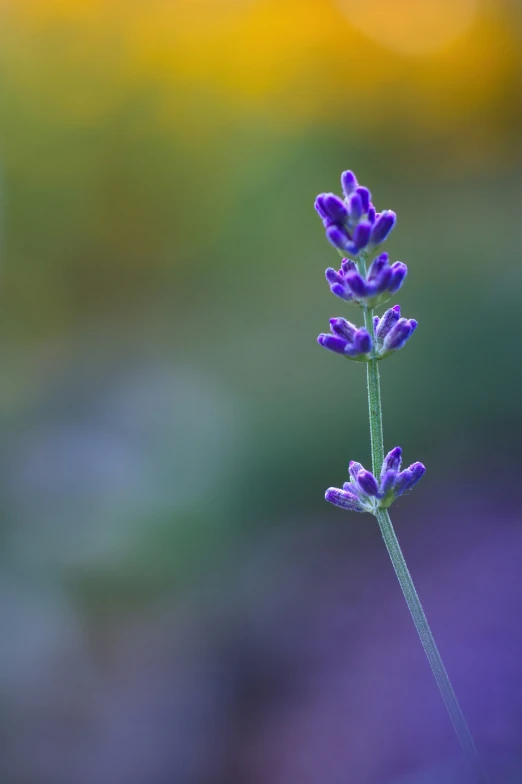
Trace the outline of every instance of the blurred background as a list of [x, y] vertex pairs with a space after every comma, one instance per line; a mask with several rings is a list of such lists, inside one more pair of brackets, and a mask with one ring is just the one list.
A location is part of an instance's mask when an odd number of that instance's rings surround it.
[[407, 462], [424, 461], [429, 471], [413, 495], [398, 502], [392, 515], [414, 578], [479, 747], [499, 782], [521, 782], [522, 733], [521, 520], [518, 494], [522, 457], [520, 313], [522, 304], [522, 5], [516, 0], [17, 0], [0, 0], [0, 629], [0, 702], [2, 710], [0, 781], [9, 784], [458, 784], [467, 780], [455, 739], [373, 520], [326, 506], [324, 488], [344, 482], [349, 459], [370, 463], [364, 370], [319, 349], [315, 340], [333, 315], [358, 316], [329, 293], [323, 274], [337, 259], [311, 206], [318, 191], [339, 191], [339, 173], [350, 167], [371, 190], [377, 207], [397, 210], [399, 223], [388, 244], [390, 255], [410, 265], [407, 283], [397, 300], [421, 324], [409, 347], [381, 367], [386, 447], [402, 444]]

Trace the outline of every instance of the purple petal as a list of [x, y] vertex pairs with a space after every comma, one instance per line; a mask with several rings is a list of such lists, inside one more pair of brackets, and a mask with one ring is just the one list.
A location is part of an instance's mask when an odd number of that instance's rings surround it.
[[357, 272], [352, 272], [347, 275], [345, 279], [347, 284], [351, 290], [356, 296], [361, 297], [365, 297], [367, 294], [367, 290], [366, 285], [361, 275]]
[[314, 202], [314, 206], [319, 215], [323, 220], [328, 219], [328, 215], [324, 207], [324, 198], [325, 194], [319, 194]]
[[327, 228], [326, 231], [326, 236], [329, 242], [335, 247], [340, 250], [345, 251], [348, 249], [349, 242], [349, 238], [345, 232], [334, 225]]
[[362, 206], [362, 202], [361, 198], [357, 192], [351, 194], [348, 201], [348, 210], [350, 218], [353, 222], [357, 222], [361, 218], [363, 211]]
[[400, 262], [395, 262], [391, 268], [392, 272], [392, 276], [388, 285], [388, 290], [390, 293], [394, 293], [399, 290], [403, 283], [408, 271], [407, 267], [404, 263]]
[[346, 491], [336, 488], [329, 488], [325, 494], [325, 500], [340, 508], [353, 511], [364, 512], [365, 510], [360, 501], [351, 494]]
[[348, 302], [352, 300], [354, 295], [350, 292], [345, 285], [338, 284], [334, 284], [330, 286], [331, 292], [336, 296]]
[[350, 475], [354, 482], [356, 482], [358, 473], [363, 469], [362, 464], [356, 461], [350, 461], [348, 470]]
[[376, 496], [378, 492], [378, 484], [373, 474], [369, 471], [362, 469], [357, 476], [357, 484], [366, 495], [371, 496]]
[[357, 332], [357, 328], [345, 319], [340, 317], [330, 319], [330, 324], [332, 332], [346, 341], [353, 343]]
[[408, 470], [412, 473], [412, 480], [410, 486], [411, 489], [422, 477], [426, 471], [425, 466], [419, 462], [415, 462], [414, 464], [410, 465]]
[[400, 470], [401, 463], [402, 457], [402, 451], [401, 447], [395, 447], [384, 457], [381, 473], [381, 478], [383, 478], [388, 471], [392, 471], [396, 473]]
[[388, 350], [396, 350], [400, 348], [409, 337], [413, 331], [409, 321], [402, 317], [391, 330], [385, 338], [384, 341], [384, 347]]
[[398, 497], [404, 493], [409, 487], [411, 483], [413, 478], [412, 473], [409, 469], [404, 469], [398, 476], [395, 482], [394, 489], [394, 494]]
[[376, 211], [372, 204], [370, 206], [368, 212], [368, 221], [373, 224], [375, 222], [376, 216]]
[[339, 337], [332, 335], [322, 333], [318, 336], [317, 341], [318, 343], [325, 348], [335, 353], [344, 354], [346, 346], [347, 345], [345, 340]]
[[358, 186], [357, 180], [353, 172], [349, 170], [346, 171], [341, 174], [341, 184], [343, 192], [346, 198], [347, 198], [355, 191]]
[[378, 496], [379, 498], [383, 498], [392, 490], [394, 485], [397, 478], [397, 471], [391, 469], [387, 469], [381, 476], [381, 481]]
[[381, 253], [378, 257], [374, 259], [369, 269], [368, 276], [368, 280], [371, 281], [375, 280], [381, 272], [384, 267], [388, 266], [388, 258], [389, 258], [387, 253]]
[[344, 279], [342, 275], [338, 271], [333, 268], [327, 268], [325, 272], [325, 277], [329, 284], [333, 284], [336, 283], [340, 284], [344, 286]]
[[350, 494], [355, 498], [359, 498], [359, 489], [356, 485], [351, 482], [345, 482], [342, 489], [346, 492]]
[[355, 339], [355, 347], [358, 353], [363, 354], [369, 353], [372, 349], [372, 340], [370, 335], [366, 329], [362, 328], [356, 332]]
[[409, 332], [400, 342], [395, 348], [395, 350], [400, 350], [410, 338], [413, 333], [418, 326], [418, 322], [414, 319], [410, 319], [408, 322], [409, 328]]
[[393, 273], [389, 266], [384, 266], [376, 278], [374, 282], [375, 290], [377, 294], [383, 293], [387, 290]]
[[376, 337], [383, 340], [389, 332], [399, 320], [400, 316], [400, 306], [395, 306], [395, 307], [388, 309], [383, 315], [376, 330]]
[[323, 194], [321, 205], [323, 210], [330, 219], [336, 223], [343, 223], [348, 217], [348, 210], [346, 205], [341, 198], [332, 193]]
[[371, 229], [371, 224], [367, 222], [360, 222], [356, 227], [353, 233], [353, 241], [356, 246], [360, 249], [364, 248], [368, 245]]
[[342, 270], [344, 274], [349, 273], [347, 272], [357, 271], [357, 267], [355, 263], [352, 259], [343, 259], [342, 262]]
[[376, 333], [380, 320], [378, 316], [374, 316], [373, 319], [374, 332]]
[[390, 210], [388, 210], [381, 213], [373, 225], [370, 240], [373, 244], [378, 245], [385, 241], [392, 230], [396, 222], [396, 216], [394, 212]]
[[370, 206], [371, 198], [371, 194], [367, 187], [360, 186], [355, 190], [359, 195], [361, 199], [362, 205], [362, 209], [364, 214], [368, 213]]

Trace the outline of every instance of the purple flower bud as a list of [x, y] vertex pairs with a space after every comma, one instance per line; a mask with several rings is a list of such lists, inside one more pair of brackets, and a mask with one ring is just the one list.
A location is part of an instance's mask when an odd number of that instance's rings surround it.
[[353, 293], [355, 295], [359, 297], [365, 297], [367, 293], [366, 285], [361, 275], [357, 272], [352, 272], [347, 275], [345, 279], [347, 284]]
[[408, 470], [411, 472], [412, 476], [410, 487], [412, 488], [422, 477], [426, 471], [425, 466], [419, 462], [415, 462], [414, 464], [410, 465]]
[[360, 497], [360, 492], [358, 486], [351, 482], [345, 482], [343, 485], [343, 490], [357, 499]]
[[400, 306], [397, 305], [385, 311], [379, 322], [376, 332], [376, 338], [383, 340], [389, 332], [395, 325], [398, 321], [400, 317]]
[[398, 476], [395, 482], [394, 489], [394, 493], [397, 498], [404, 493], [410, 487], [412, 479], [412, 472], [408, 469], [404, 469]]
[[330, 323], [332, 332], [346, 341], [353, 343], [357, 332], [357, 328], [345, 319], [340, 317], [336, 318], [331, 318]]
[[373, 225], [370, 239], [371, 243], [378, 245], [385, 241], [394, 226], [396, 222], [396, 216], [394, 212], [390, 210], [386, 210], [381, 213]]
[[368, 212], [368, 220], [372, 225], [375, 221], [376, 217], [376, 211], [372, 204], [370, 206]]
[[338, 271], [333, 268], [328, 268], [325, 272], [325, 277], [329, 284], [337, 283], [344, 286], [344, 279], [342, 275]]
[[348, 200], [348, 210], [350, 218], [353, 222], [358, 222], [362, 215], [363, 212], [361, 196], [356, 192], [352, 193]]
[[354, 297], [347, 287], [343, 284], [331, 284], [330, 288], [331, 292], [336, 296], [346, 301], [351, 301]]
[[361, 249], [365, 248], [368, 244], [371, 230], [371, 224], [367, 222], [360, 222], [356, 227], [353, 233], [353, 241], [357, 248]]
[[342, 270], [345, 274], [349, 272], [356, 271], [357, 271], [357, 267], [355, 262], [351, 259], [343, 259], [342, 262]]
[[318, 336], [317, 341], [320, 345], [329, 350], [336, 353], [344, 354], [347, 344], [346, 340], [334, 335], [326, 334], [323, 333]]
[[347, 199], [355, 190], [358, 186], [357, 179], [352, 171], [349, 170], [342, 173], [341, 178], [341, 183], [343, 192]]
[[339, 197], [332, 193], [328, 193], [323, 195], [321, 206], [324, 211], [329, 218], [336, 223], [343, 223], [348, 217], [348, 210], [343, 200]]
[[349, 243], [349, 238], [345, 232], [333, 224], [326, 229], [326, 236], [328, 240], [333, 246], [342, 251], [347, 251]]
[[373, 319], [374, 333], [377, 330], [380, 320], [378, 316], [374, 316]]
[[370, 335], [365, 328], [361, 328], [356, 332], [355, 339], [355, 348], [359, 354], [365, 354], [369, 353], [372, 349], [372, 340]]
[[350, 475], [354, 482], [356, 482], [358, 473], [363, 469], [362, 464], [356, 461], [350, 461], [348, 470]]
[[323, 221], [325, 220], [329, 220], [329, 217], [324, 207], [324, 198], [325, 194], [321, 194], [317, 196], [315, 201], [314, 206], [319, 215]]
[[325, 500], [340, 508], [353, 511], [364, 512], [365, 510], [360, 501], [349, 492], [336, 488], [329, 488], [325, 494]]
[[371, 496], [376, 496], [378, 492], [378, 484], [375, 478], [371, 472], [364, 469], [361, 469], [357, 475], [357, 484], [366, 495]]
[[409, 320], [402, 317], [391, 330], [385, 338], [384, 341], [384, 348], [389, 351], [394, 350], [398, 350], [410, 336], [412, 334], [413, 330]]
[[387, 253], [382, 253], [376, 258], [375, 258], [370, 267], [368, 274], [368, 281], [374, 281], [378, 276], [381, 272], [384, 267], [388, 266], [388, 258], [389, 258]]
[[392, 276], [390, 282], [388, 286], [388, 289], [392, 294], [399, 290], [403, 283], [408, 271], [407, 267], [404, 263], [400, 262], [396, 262], [391, 266]]
[[371, 194], [367, 187], [362, 186], [358, 186], [356, 191], [359, 195], [361, 199], [362, 205], [362, 210], [364, 214], [368, 213], [370, 206]]
[[381, 481], [378, 496], [379, 498], [383, 498], [393, 489], [395, 482], [397, 478], [397, 471], [390, 469], [385, 471], [381, 476]]
[[375, 280], [374, 284], [375, 292], [378, 293], [384, 293], [388, 288], [389, 283], [392, 276], [392, 269], [388, 266], [384, 266], [381, 270]]
[[401, 447], [395, 447], [384, 457], [381, 473], [381, 478], [383, 478], [388, 471], [392, 471], [396, 473], [400, 470], [401, 463], [402, 457], [402, 451]]

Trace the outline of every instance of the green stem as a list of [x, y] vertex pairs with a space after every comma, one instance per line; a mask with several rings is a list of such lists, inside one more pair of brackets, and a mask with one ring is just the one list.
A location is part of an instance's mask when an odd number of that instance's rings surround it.
[[[483, 766], [467, 723], [452, 686], [424, 612], [397, 538], [387, 509], [377, 509], [376, 516], [382, 536], [429, 663], [465, 755], [474, 773], [477, 784], [488, 784], [489, 780]], [[373, 473], [379, 477], [384, 457], [384, 451], [379, 371], [377, 360], [373, 357], [367, 364], [367, 380]], [[365, 325], [375, 345], [372, 309], [364, 308]]]

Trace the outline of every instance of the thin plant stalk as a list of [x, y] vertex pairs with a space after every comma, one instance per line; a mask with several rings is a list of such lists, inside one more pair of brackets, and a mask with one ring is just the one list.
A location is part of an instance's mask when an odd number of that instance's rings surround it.
[[[474, 772], [477, 784], [488, 784], [489, 780], [480, 758], [470, 730], [453, 688], [425, 614], [392, 524], [388, 509], [377, 509], [376, 516], [380, 530], [398, 580], [430, 666], [464, 753], [471, 768]], [[367, 382], [372, 464], [374, 474], [378, 475], [384, 459], [384, 450], [379, 368], [377, 360], [373, 358], [367, 362]], [[373, 320], [373, 309], [364, 308], [364, 317], [365, 325], [375, 344]]]

